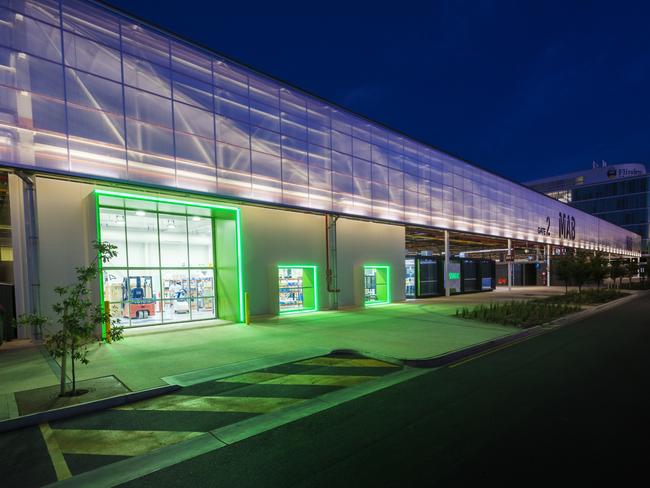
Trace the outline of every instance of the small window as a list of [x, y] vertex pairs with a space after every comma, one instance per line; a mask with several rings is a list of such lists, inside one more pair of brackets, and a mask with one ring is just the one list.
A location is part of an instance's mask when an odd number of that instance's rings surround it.
[[576, 185], [580, 185], [584, 184], [584, 176], [579, 176], [575, 178], [575, 183]]

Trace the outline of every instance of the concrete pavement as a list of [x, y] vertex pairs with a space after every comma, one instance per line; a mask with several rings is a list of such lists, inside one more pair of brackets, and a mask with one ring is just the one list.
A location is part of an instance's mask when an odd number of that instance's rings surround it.
[[[379, 356], [412, 359], [433, 356], [516, 332], [515, 328], [456, 319], [453, 315], [458, 307], [496, 301], [533, 298], [563, 292], [563, 288], [527, 287], [512, 290], [500, 289], [494, 292], [419, 300], [362, 309], [320, 312], [257, 319], [251, 326], [212, 322], [133, 329], [126, 332], [124, 342], [94, 345], [89, 355], [90, 364], [79, 368], [78, 375], [80, 380], [113, 374], [133, 391], [164, 385], [163, 377], [310, 348], [351, 349]], [[10, 404], [13, 392], [56, 384], [58, 380], [56, 367], [40, 347], [14, 341], [0, 346], [0, 419], [16, 416]]]

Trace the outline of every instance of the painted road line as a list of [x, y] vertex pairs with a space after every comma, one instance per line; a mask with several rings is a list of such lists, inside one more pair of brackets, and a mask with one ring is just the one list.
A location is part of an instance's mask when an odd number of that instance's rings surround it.
[[390, 368], [398, 368], [401, 366], [369, 358], [347, 358], [325, 357], [319, 357], [293, 363], [296, 364], [314, 366], [324, 366], [347, 367], [367, 367]]
[[117, 486], [218, 449], [272, 429], [331, 408], [335, 406], [436, 370], [438, 368], [428, 369], [407, 368], [382, 377], [371, 377], [375, 380], [329, 393], [293, 406], [214, 430], [210, 433], [175, 445], [165, 447], [140, 457], [130, 458], [77, 475], [56, 485], [58, 487], [110, 487]]
[[374, 380], [325, 394], [297, 405], [273, 412], [263, 416], [254, 417], [210, 431], [216, 438], [227, 444], [232, 444], [292, 422], [315, 414], [361, 397], [409, 380], [436, 370], [438, 368], [428, 369], [405, 368], [399, 371], [380, 377], [373, 377]]
[[303, 399], [295, 398], [253, 397], [221, 396], [206, 396], [169, 395], [127, 406], [118, 407], [114, 410], [162, 411], [169, 411], [186, 412], [191, 411], [214, 412], [224, 412], [265, 413], [304, 401]]
[[133, 457], [89, 471], [85, 472], [63, 481], [46, 485], [50, 487], [113, 487], [134, 480], [167, 467], [199, 456], [226, 446], [223, 442], [219, 441], [210, 434], [203, 434], [181, 443], [164, 447], [141, 456]]
[[268, 373], [270, 372], [252, 372], [220, 380], [220, 382], [228, 382], [254, 384], [258, 383], [262, 383], [274, 385], [311, 385], [334, 386], [347, 387], [355, 385], [380, 378], [377, 376], [360, 376], [338, 375], [298, 374]]
[[203, 434], [203, 432], [148, 431], [102, 430], [72, 429], [62, 429], [52, 431], [61, 452], [68, 454], [127, 456], [138, 456], [166, 446], [179, 443]]
[[52, 462], [57, 478], [59, 481], [70, 478], [72, 476], [61, 449], [53, 430], [50, 427], [48, 423], [41, 423], [39, 427], [47, 448], [48, 453]]

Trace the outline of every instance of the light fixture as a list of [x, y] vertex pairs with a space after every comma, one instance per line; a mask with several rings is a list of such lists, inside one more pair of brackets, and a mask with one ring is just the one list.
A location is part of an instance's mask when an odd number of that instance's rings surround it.
[[146, 215], [145, 211], [141, 210], [137, 210], [136, 213], [136, 215], [142, 217]]
[[192, 219], [192, 221], [197, 222], [201, 220], [201, 218], [197, 216], [193, 216]]

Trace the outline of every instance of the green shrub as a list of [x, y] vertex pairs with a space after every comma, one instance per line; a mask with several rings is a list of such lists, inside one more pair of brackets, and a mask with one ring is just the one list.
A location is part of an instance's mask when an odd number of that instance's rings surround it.
[[512, 301], [479, 305], [472, 308], [464, 307], [456, 310], [456, 317], [478, 320], [489, 323], [496, 323], [524, 328], [540, 325], [554, 320], [561, 317], [581, 310], [581, 305], [604, 303], [627, 295], [616, 290], [591, 289], [580, 292], [572, 292], [562, 295], [524, 301]]

